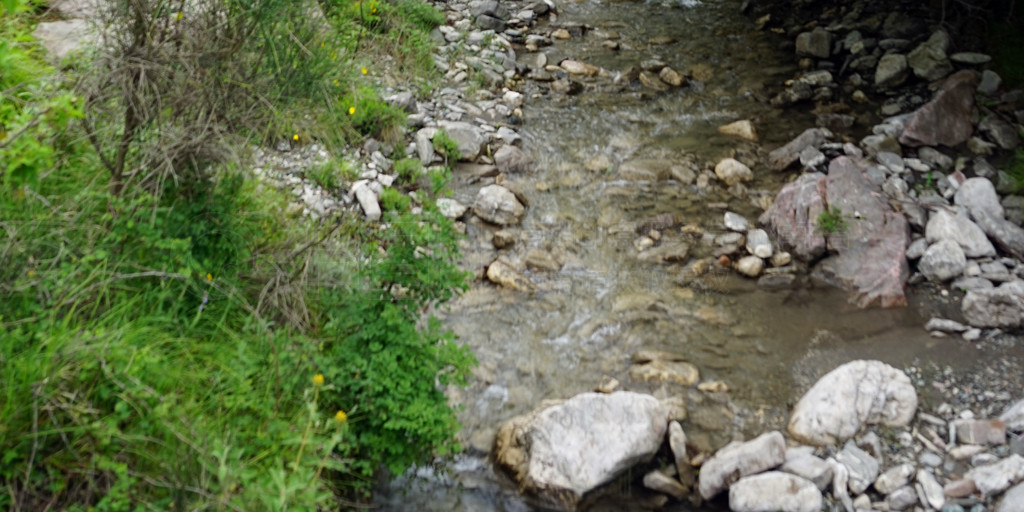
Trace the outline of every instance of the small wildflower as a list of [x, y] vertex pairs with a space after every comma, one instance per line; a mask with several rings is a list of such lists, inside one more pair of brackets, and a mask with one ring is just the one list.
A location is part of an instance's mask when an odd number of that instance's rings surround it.
[[293, 134], [293, 139], [294, 141], [298, 141], [299, 139], [299, 135], [297, 134]]
[[353, 106], [348, 109], [349, 115], [354, 115], [355, 111], [355, 107]]
[[376, 14], [377, 12], [377, 11], [376, 7], [375, 7], [371, 9], [371, 14]]
[[179, 21], [183, 19], [183, 12], [179, 11], [176, 16], [176, 20]]
[[324, 375], [319, 373], [314, 375], [312, 379], [313, 383], [314, 386], [318, 387], [323, 385], [324, 383]]
[[35, 275], [35, 271], [33, 270], [29, 270], [28, 272], [28, 276], [29, 278], [33, 278]]
[[338, 424], [344, 424], [347, 420], [347, 414], [342, 410], [338, 410], [338, 411], [335, 416], [335, 419]]
[[368, 71], [366, 67], [364, 66], [362, 67], [361, 68], [361, 72], [363, 75], [367, 75], [368, 73]]
[[207, 273], [205, 277], [206, 277], [207, 282], [212, 282], [213, 278], [212, 274], [211, 273]]
[[340, 86], [340, 84], [339, 80], [335, 79], [333, 82], [334, 85], [336, 86]]

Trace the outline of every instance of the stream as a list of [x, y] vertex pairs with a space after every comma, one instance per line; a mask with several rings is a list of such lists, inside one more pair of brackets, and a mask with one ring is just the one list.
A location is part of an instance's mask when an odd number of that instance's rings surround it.
[[[981, 350], [956, 338], [933, 338], [921, 327], [932, 313], [955, 308], [956, 302], [922, 288], [911, 290], [909, 308], [860, 310], [846, 303], [845, 294], [800, 278], [793, 287], [769, 291], [729, 270], [717, 269], [682, 285], [683, 263], [646, 262], [635, 246], [638, 224], [663, 213], [699, 230], [666, 229], [660, 244], [686, 243], [692, 258], [715, 257], [712, 236], [726, 233], [722, 214], [731, 210], [755, 223], [762, 209], [759, 198], [770, 199], [792, 175], [754, 167], [755, 178], [740, 195], [721, 188], [623, 179], [616, 171], [623, 162], [644, 158], [693, 163], [698, 170], [727, 156], [741, 156], [778, 147], [815, 122], [808, 110], [779, 110], [763, 103], [765, 84], [777, 85], [793, 76], [797, 69], [792, 52], [780, 48], [781, 37], [753, 28], [753, 21], [740, 12], [740, 1], [629, 2], [606, 0], [559, 3], [558, 24], [586, 24], [596, 30], [540, 49], [553, 65], [568, 57], [608, 70], [608, 76], [583, 79], [587, 87], [577, 96], [548, 92], [548, 83], [529, 81], [520, 90], [527, 96], [520, 133], [525, 151], [537, 162], [535, 173], [507, 178], [531, 201], [522, 225], [506, 229], [517, 237], [513, 247], [496, 250], [492, 242], [496, 228], [475, 218], [467, 222], [467, 237], [463, 244], [464, 266], [478, 275], [471, 289], [438, 314], [480, 361], [470, 388], [448, 392], [453, 402], [460, 403], [464, 454], [433, 467], [421, 467], [384, 485], [375, 502], [379, 510], [527, 512], [535, 507], [488, 459], [496, 431], [508, 418], [529, 412], [543, 400], [565, 398], [593, 389], [607, 377], [617, 379], [621, 388], [685, 398], [689, 415], [683, 426], [691, 442], [708, 451], [766, 428], [784, 428], [790, 406], [813, 381], [842, 362], [860, 358], [880, 359], [898, 367], [984, 364]], [[641, 349], [678, 353], [699, 368], [701, 381], [722, 381], [730, 392], [707, 394], [673, 384], [634, 382], [628, 375], [632, 355]], [[690, 85], [660, 93], [617, 80], [615, 74], [654, 58], [692, 77]], [[538, 288], [532, 293], [504, 289], [480, 279], [483, 269], [498, 256], [518, 265]], [[739, 119], [752, 119], [761, 137], [757, 145], [717, 133], [717, 127]], [[602, 508], [609, 510], [644, 510], [642, 498], [627, 487]], [[455, 199], [471, 205], [483, 182], [456, 174]], [[530, 250], [549, 255], [561, 265], [557, 271], [526, 268], [525, 261]], [[618, 42], [619, 50], [607, 49], [606, 41]], [[670, 510], [688, 510], [685, 502]]]

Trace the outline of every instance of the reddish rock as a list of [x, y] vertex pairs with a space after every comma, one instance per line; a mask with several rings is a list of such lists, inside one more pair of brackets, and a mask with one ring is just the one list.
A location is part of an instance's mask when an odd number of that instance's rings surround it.
[[953, 422], [959, 442], [964, 444], [979, 445], [991, 444], [992, 445], [1001, 445], [1006, 443], [1006, 427], [1005, 423], [999, 420], [984, 420], [973, 419], [969, 420], [958, 420]]
[[770, 152], [768, 158], [768, 164], [771, 169], [775, 171], [782, 171], [800, 159], [800, 153], [809, 147], [819, 148], [832, 134], [828, 130], [821, 128], [812, 128], [806, 130], [797, 137], [785, 145]]
[[828, 236], [828, 246], [837, 254], [822, 261], [815, 270], [816, 276], [851, 292], [850, 302], [862, 308], [873, 307], [895, 307], [908, 305], [903, 288], [910, 272], [905, 253], [910, 238], [908, 223], [901, 213], [893, 211], [877, 186], [873, 184], [860, 165], [848, 157], [839, 157], [831, 162], [826, 180], [826, 204], [831, 208], [840, 210], [845, 217], [846, 229]]
[[976, 483], [971, 479], [962, 479], [947, 483], [944, 487], [944, 493], [947, 498], [963, 498], [971, 495], [977, 491]]
[[818, 173], [809, 173], [788, 184], [780, 191], [771, 207], [762, 214], [759, 220], [785, 248], [803, 260], [811, 260], [826, 253], [826, 242], [824, 237], [817, 229], [817, 218], [825, 209], [825, 175]]
[[971, 119], [974, 106], [974, 94], [978, 78], [975, 72], [970, 70], [963, 70], [952, 75], [946, 80], [930, 102], [921, 107], [908, 118], [903, 132], [899, 139], [900, 143], [911, 147], [944, 145], [952, 147], [964, 143], [971, 137], [973, 130]]

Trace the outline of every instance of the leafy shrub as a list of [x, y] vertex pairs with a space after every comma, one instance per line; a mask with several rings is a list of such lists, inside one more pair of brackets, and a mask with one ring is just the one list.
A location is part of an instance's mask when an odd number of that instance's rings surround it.
[[385, 188], [382, 192], [380, 199], [382, 208], [387, 211], [396, 211], [401, 212], [409, 209], [411, 199], [397, 190], [392, 188]]
[[824, 235], [830, 235], [844, 232], [847, 228], [847, 223], [840, 209], [832, 207], [827, 210], [820, 213], [817, 218], [817, 230]]
[[405, 114], [399, 109], [386, 103], [380, 99], [376, 92], [366, 87], [360, 87], [354, 94], [346, 97], [342, 102], [349, 106], [348, 111], [350, 115], [352, 124], [360, 134], [390, 141], [398, 140], [405, 121]]
[[439, 129], [435, 134], [432, 140], [433, 148], [445, 158], [446, 162], [456, 162], [461, 156], [457, 142], [449, 136], [445, 130]]
[[415, 158], [403, 158], [403, 159], [396, 161], [394, 165], [394, 170], [397, 175], [400, 182], [410, 184], [415, 183], [419, 176], [423, 174], [423, 166], [419, 159]]

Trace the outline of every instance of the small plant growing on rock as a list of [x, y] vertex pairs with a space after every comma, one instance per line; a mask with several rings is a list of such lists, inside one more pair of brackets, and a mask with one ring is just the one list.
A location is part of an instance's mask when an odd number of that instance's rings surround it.
[[396, 162], [394, 166], [394, 170], [397, 175], [399, 180], [401, 183], [410, 184], [415, 183], [419, 176], [423, 175], [423, 167], [420, 161], [414, 158], [405, 158]]
[[457, 161], [461, 154], [458, 148], [458, 142], [453, 139], [443, 129], [438, 131], [437, 131], [432, 140], [433, 146], [436, 151], [444, 156], [447, 164], [450, 161]]
[[841, 210], [835, 207], [832, 207], [827, 210], [820, 213], [817, 218], [818, 232], [827, 236], [845, 231], [848, 226]]

